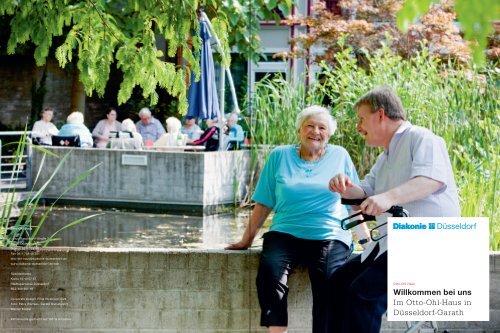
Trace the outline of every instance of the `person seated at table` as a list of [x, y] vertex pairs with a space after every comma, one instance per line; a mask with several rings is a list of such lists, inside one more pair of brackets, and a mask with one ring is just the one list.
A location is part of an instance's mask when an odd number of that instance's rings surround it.
[[111, 149], [130, 149], [141, 150], [143, 146], [143, 140], [141, 135], [136, 131], [136, 127], [134, 123], [131, 119], [124, 119], [121, 125], [121, 131], [114, 133], [114, 137], [110, 138], [109, 145]]
[[151, 111], [147, 108], [142, 108], [139, 113], [140, 120], [136, 124], [137, 132], [142, 136], [145, 146], [153, 146], [154, 142], [155, 142], [159, 139], [161, 135], [165, 134], [166, 132], [161, 123], [161, 122], [152, 116]]
[[116, 120], [117, 116], [117, 111], [113, 108], [108, 108], [105, 115], [106, 119], [103, 119], [98, 122], [96, 126], [92, 132], [93, 137], [96, 138], [96, 148], [105, 148], [108, 143], [110, 136], [111, 132], [119, 132], [121, 129], [121, 123]]
[[66, 124], [62, 126], [57, 136], [75, 137], [73, 136], [79, 135], [80, 141], [80, 147], [93, 147], [93, 142], [92, 135], [88, 128], [84, 124], [84, 117], [82, 113], [78, 111], [75, 111], [68, 115]]
[[219, 148], [220, 130], [217, 124], [217, 119], [207, 119], [205, 120], [207, 128], [200, 137], [199, 139], [186, 144], [189, 145], [205, 145], [205, 151], [217, 151]]
[[182, 146], [186, 145], [187, 139], [187, 135], [181, 133], [181, 129], [182, 125], [179, 119], [173, 117], [169, 117], [166, 121], [167, 133], [162, 135], [154, 144], [154, 147], [165, 147]]
[[238, 114], [231, 113], [227, 120], [227, 125], [225, 129], [225, 133], [229, 136], [228, 150], [232, 150], [239, 149], [240, 145], [244, 144], [244, 132], [241, 126], [237, 124], [238, 120]]
[[199, 139], [201, 134], [203, 132], [200, 127], [196, 124], [195, 119], [195, 117], [191, 116], [186, 116], [184, 122], [184, 124], [181, 129], [181, 133], [187, 135], [187, 142], [191, 142]]
[[55, 125], [51, 122], [53, 117], [53, 109], [48, 107], [42, 111], [41, 115], [41, 119], [35, 122], [33, 126], [32, 133], [32, 137], [36, 139], [40, 145], [52, 145], [51, 137], [57, 135], [59, 131]]

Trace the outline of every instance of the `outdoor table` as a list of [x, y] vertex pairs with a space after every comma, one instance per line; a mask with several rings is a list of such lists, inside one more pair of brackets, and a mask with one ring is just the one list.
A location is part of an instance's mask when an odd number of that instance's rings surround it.
[[185, 145], [181, 146], [150, 146], [144, 147], [144, 150], [149, 150], [167, 152], [173, 152], [194, 151], [203, 151], [205, 150], [205, 146]]

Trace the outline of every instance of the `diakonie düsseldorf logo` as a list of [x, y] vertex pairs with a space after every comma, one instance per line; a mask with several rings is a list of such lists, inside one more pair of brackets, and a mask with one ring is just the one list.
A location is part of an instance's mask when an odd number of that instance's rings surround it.
[[393, 229], [396, 230], [427, 230], [425, 229], [434, 230], [476, 230], [477, 228], [477, 223], [448, 223], [440, 222], [418, 223], [401, 223], [397, 222], [393, 224]]

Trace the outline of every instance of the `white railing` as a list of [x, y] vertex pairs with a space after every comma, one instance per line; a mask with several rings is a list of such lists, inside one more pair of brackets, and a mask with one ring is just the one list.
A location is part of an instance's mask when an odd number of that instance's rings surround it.
[[[17, 142], [24, 136], [25, 132], [23, 131], [0, 131], [0, 191], [6, 190], [10, 190], [14, 188], [19, 189], [26, 189], [30, 186], [31, 178], [30, 156], [31, 150], [31, 146], [27, 144], [24, 150], [20, 156], [13, 155], [17, 148], [15, 142], [9, 149], [4, 146], [5, 137], [18, 137]], [[31, 144], [31, 132], [27, 131], [26, 134], [27, 142]]]

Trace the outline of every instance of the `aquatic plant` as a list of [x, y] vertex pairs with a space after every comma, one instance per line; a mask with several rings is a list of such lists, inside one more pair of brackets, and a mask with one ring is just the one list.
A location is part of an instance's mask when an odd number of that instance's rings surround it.
[[[0, 246], [8, 247], [25, 246], [46, 246], [51, 242], [55, 240], [57, 235], [60, 231], [88, 220], [100, 214], [93, 214], [68, 223], [48, 237], [41, 239], [37, 236], [47, 217], [53, 209], [58, 200], [66, 193], [75, 187], [91, 173], [99, 164], [89, 169], [81, 175], [77, 177], [43, 213], [37, 225], [32, 224], [34, 214], [39, 208], [40, 202], [43, 196], [43, 192], [71, 154], [72, 150], [70, 150], [62, 157], [50, 176], [45, 183], [41, 185], [39, 191], [29, 190], [22, 202], [17, 199], [15, 186], [13, 186], [16, 175], [23, 171], [23, 154], [26, 148], [39, 149], [43, 154], [38, 172], [34, 178], [32, 189], [37, 182], [39, 177], [43, 169], [44, 162], [47, 155], [57, 159], [59, 156], [41, 146], [34, 145], [29, 142], [26, 129], [18, 142], [10, 143], [3, 146], [15, 144], [17, 145], [14, 155], [13, 169], [9, 181], [9, 190], [5, 196], [5, 200], [2, 204], [1, 210], [0, 227]], [[21, 203], [19, 215], [14, 217], [15, 207]]]

